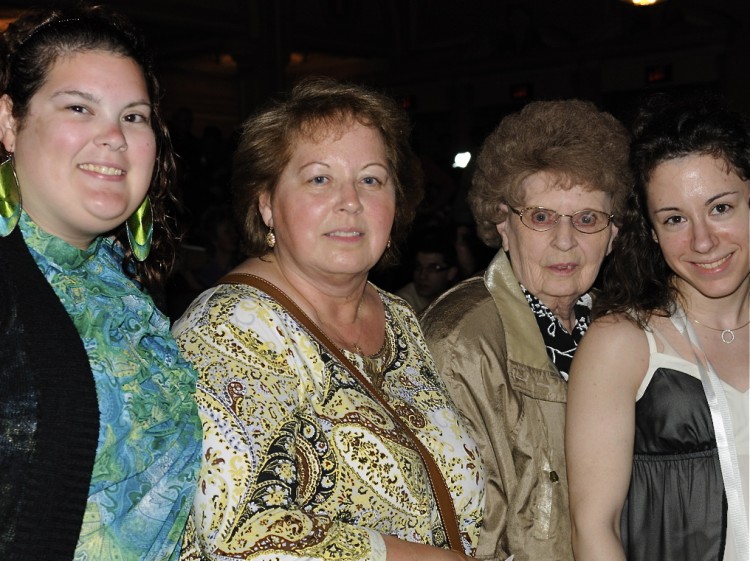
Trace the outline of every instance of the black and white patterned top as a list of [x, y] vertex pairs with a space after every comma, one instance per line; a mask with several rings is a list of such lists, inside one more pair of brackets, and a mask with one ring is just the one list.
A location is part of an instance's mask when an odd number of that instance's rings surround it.
[[585, 294], [579, 298], [574, 307], [576, 322], [570, 334], [557, 317], [537, 298], [529, 292], [524, 286], [520, 285], [535, 317], [544, 340], [548, 355], [557, 368], [562, 378], [567, 381], [569, 376], [568, 374], [574, 354], [581, 339], [587, 330], [591, 320], [590, 315], [592, 301], [589, 294]]

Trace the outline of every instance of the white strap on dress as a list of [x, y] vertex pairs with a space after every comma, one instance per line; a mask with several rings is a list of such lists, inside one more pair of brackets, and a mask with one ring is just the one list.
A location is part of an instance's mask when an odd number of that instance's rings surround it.
[[[727, 548], [731, 547], [734, 541], [734, 552], [725, 551], [725, 559], [731, 558], [741, 560], [750, 559], [750, 544], [748, 526], [748, 519], [743, 492], [730, 411], [721, 381], [706, 356], [695, 332], [685, 313], [681, 307], [677, 308], [671, 319], [676, 328], [690, 341], [694, 352], [703, 387], [709, 406], [714, 428], [728, 508], [727, 533], [728, 540]], [[706, 365], [697, 354], [698, 349], [703, 355]]]

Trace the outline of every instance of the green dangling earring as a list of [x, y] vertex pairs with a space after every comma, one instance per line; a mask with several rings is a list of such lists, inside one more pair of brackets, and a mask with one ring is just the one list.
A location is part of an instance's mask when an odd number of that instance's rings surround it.
[[153, 216], [150, 198], [147, 196], [133, 214], [126, 220], [126, 231], [133, 255], [139, 261], [143, 261], [147, 258], [151, 248], [153, 229]]
[[7, 159], [0, 164], [0, 237], [6, 237], [13, 231], [17, 224], [21, 214], [21, 199], [20, 188], [13, 164], [12, 155], [9, 155]]

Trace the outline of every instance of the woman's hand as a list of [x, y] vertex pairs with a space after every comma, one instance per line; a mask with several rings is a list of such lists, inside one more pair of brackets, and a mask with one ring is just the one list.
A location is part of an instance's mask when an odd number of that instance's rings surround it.
[[474, 561], [474, 558], [465, 555], [451, 550], [439, 548], [422, 544], [412, 543], [392, 536], [382, 535], [387, 549], [387, 561]]

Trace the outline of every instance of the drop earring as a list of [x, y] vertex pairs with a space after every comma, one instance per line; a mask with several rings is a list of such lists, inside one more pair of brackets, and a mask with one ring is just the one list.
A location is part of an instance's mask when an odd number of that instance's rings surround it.
[[6, 237], [11, 233], [17, 224], [21, 214], [21, 199], [20, 188], [13, 164], [13, 159], [11, 154], [7, 159], [0, 164], [0, 237]]
[[269, 231], [267, 233], [265, 237], [265, 241], [268, 247], [272, 249], [274, 248], [276, 244], [276, 240], [275, 235], [273, 231], [273, 227], [269, 227]]
[[150, 198], [147, 196], [133, 214], [126, 220], [126, 228], [128, 240], [130, 244], [133, 255], [138, 261], [143, 261], [148, 257], [151, 247], [153, 232], [153, 216]]

